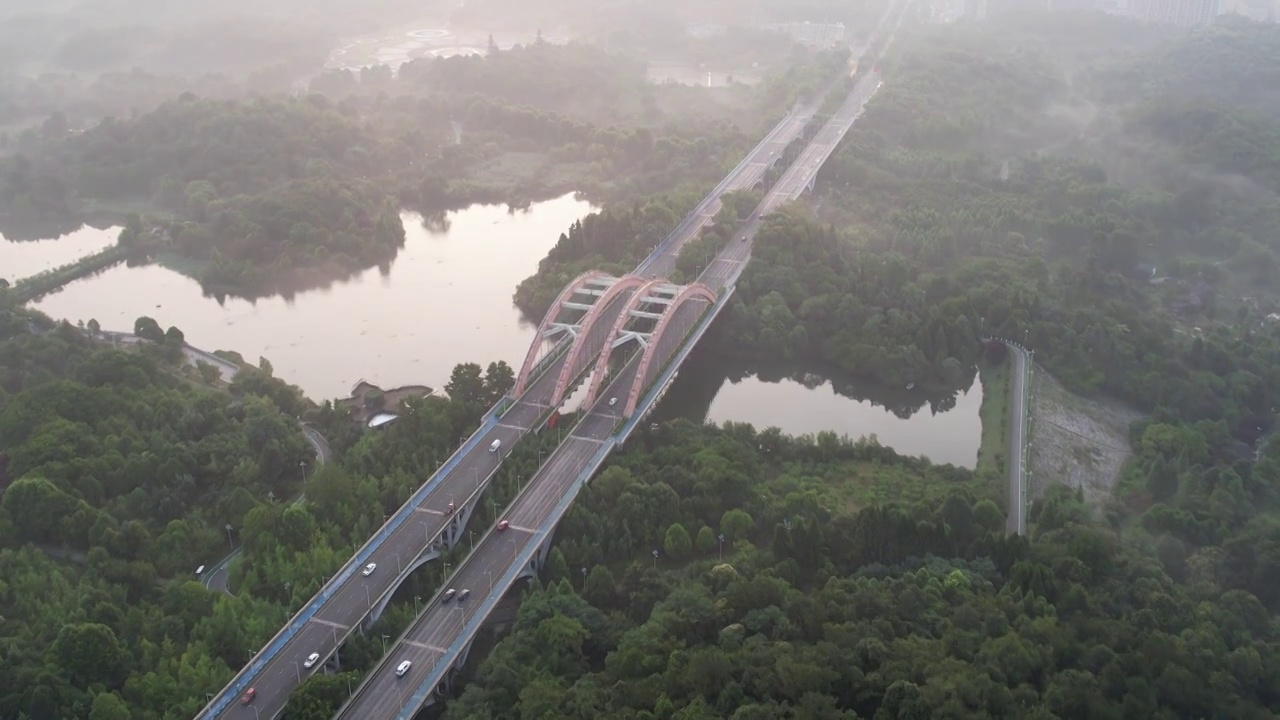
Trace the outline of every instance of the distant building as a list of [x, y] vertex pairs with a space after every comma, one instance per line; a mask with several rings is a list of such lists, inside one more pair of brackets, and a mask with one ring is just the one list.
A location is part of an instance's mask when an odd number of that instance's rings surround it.
[[1220, 12], [1221, 0], [1129, 0], [1128, 7], [1129, 13], [1141, 19], [1151, 22], [1189, 27], [1209, 24]]
[[785, 33], [801, 44], [813, 47], [833, 47], [844, 41], [846, 33], [844, 23], [816, 23], [804, 22], [802, 23], [789, 23], [769, 25], [765, 28]]
[[1280, 19], [1280, 0], [1225, 0], [1220, 9], [1223, 14], [1235, 14], [1259, 22], [1275, 22]]
[[1099, 8], [1099, 4], [1098, 0], [1048, 0], [1048, 6], [1050, 10], [1065, 11], [1074, 11], [1095, 10]]

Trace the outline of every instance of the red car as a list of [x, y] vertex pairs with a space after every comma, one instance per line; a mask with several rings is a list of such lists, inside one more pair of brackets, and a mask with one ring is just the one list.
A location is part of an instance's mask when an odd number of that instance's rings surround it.
[[504, 531], [509, 528], [509, 522], [506, 520], [501, 520], [497, 525], [497, 529], [499, 532]]
[[251, 687], [244, 694], [241, 699], [241, 703], [246, 705], [250, 703], [255, 698], [256, 694], [256, 689]]

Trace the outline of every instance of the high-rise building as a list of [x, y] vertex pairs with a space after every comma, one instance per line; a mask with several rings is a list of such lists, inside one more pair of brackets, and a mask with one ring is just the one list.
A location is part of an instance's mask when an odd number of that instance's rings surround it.
[[1068, 11], [1093, 10], [1098, 8], [1098, 4], [1097, 0], [1049, 0], [1048, 7], [1053, 10]]
[[1129, 0], [1129, 10], [1138, 17], [1148, 21], [1185, 26], [1205, 25], [1211, 22], [1220, 13], [1220, 0]]

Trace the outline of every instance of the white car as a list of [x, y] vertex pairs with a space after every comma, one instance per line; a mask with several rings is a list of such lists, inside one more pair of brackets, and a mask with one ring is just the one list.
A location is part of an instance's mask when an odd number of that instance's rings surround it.
[[613, 407], [617, 404], [618, 398], [614, 397], [609, 400], [608, 405], [609, 407]]
[[304, 667], [309, 669], [313, 667], [316, 663], [320, 657], [318, 653], [312, 652], [308, 657], [304, 663]]
[[373, 574], [377, 567], [377, 563], [370, 563], [366, 565], [362, 571], [362, 575], [367, 577]]

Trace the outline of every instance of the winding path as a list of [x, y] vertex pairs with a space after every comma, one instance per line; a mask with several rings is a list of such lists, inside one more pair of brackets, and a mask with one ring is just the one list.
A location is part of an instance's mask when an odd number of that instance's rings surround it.
[[[233, 595], [228, 586], [229, 576], [229, 565], [241, 553], [241, 548], [236, 547], [231, 552], [205, 571], [202, 577], [202, 583], [208, 589]], [[324, 464], [332, 460], [333, 453], [326, 439], [318, 431], [301, 421], [300, 426], [306, 438], [313, 448], [317, 464]], [[292, 503], [297, 504], [305, 501], [305, 489]]]

